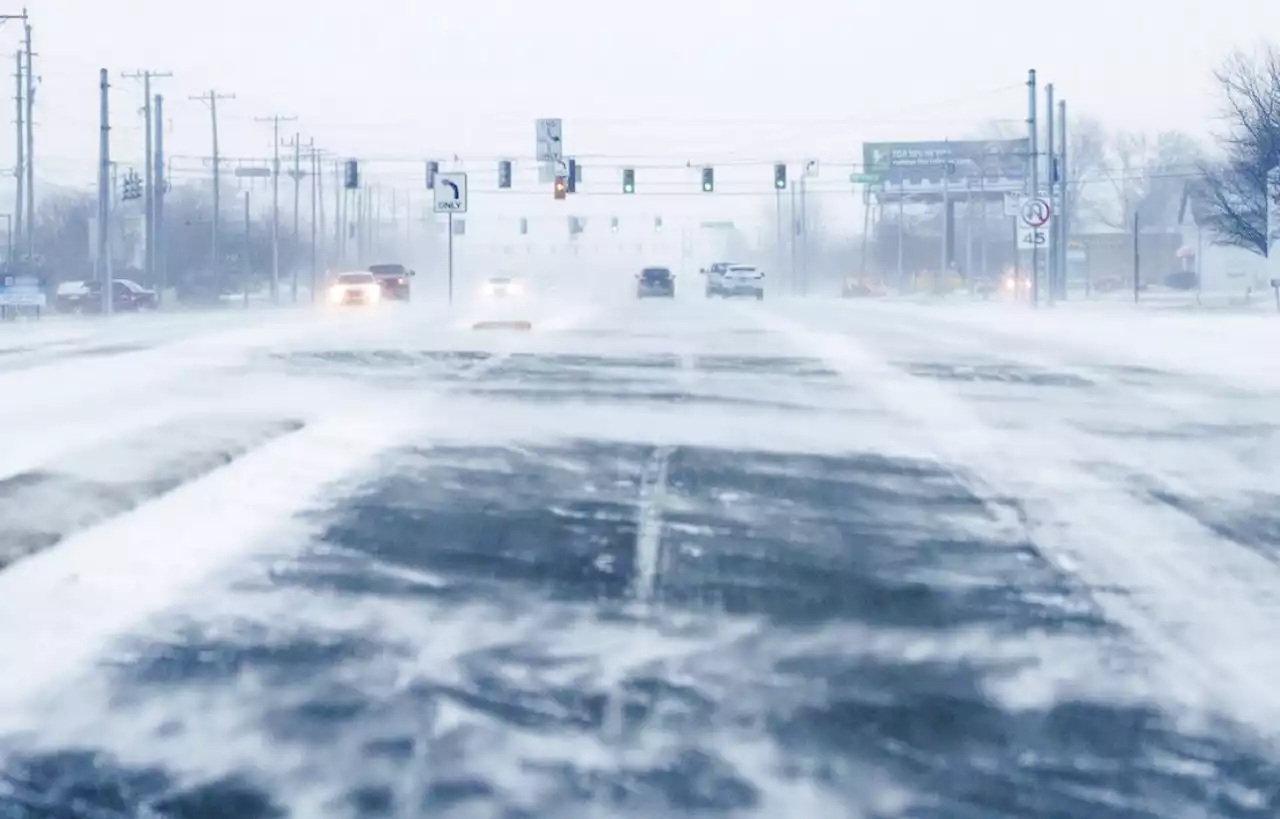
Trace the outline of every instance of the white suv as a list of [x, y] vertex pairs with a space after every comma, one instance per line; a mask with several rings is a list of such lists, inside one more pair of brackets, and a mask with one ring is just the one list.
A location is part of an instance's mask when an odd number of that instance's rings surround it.
[[717, 296], [724, 298], [740, 296], [753, 297], [760, 301], [764, 296], [764, 273], [754, 266], [734, 263], [717, 263], [702, 272], [707, 276], [706, 289], [706, 298]]

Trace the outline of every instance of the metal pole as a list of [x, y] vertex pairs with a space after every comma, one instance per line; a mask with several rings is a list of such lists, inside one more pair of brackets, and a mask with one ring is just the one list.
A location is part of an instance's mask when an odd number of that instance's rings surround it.
[[[1029, 163], [1029, 185], [1028, 196], [1032, 198], [1039, 196], [1039, 166], [1036, 71], [1033, 69], [1028, 72], [1027, 86], [1028, 90], [1028, 128], [1030, 152]], [[1038, 306], [1039, 300], [1039, 249], [1033, 244], [1031, 251], [1030, 290], [1030, 299], [1033, 307]]]
[[969, 286], [969, 290], [972, 294], [973, 270], [973, 221], [974, 223], [972, 188], [972, 177], [966, 177], [966, 205], [965, 214], [966, 238], [964, 279]]
[[119, 164], [113, 161], [110, 165], [110, 194], [108, 198], [106, 230], [106, 280], [114, 289], [114, 255], [115, 247], [114, 238], [118, 207], [120, 196], [118, 177]]
[[271, 235], [272, 249], [271, 296], [274, 304], [279, 304], [279, 175], [280, 171], [279, 152], [279, 118], [275, 118], [273, 126], [273, 156], [272, 179], [272, 230]]
[[776, 239], [775, 258], [776, 268], [780, 270], [783, 266], [783, 225], [782, 202], [782, 190], [775, 186]]
[[988, 251], [989, 205], [985, 185], [986, 177], [981, 178], [980, 187], [981, 221], [980, 244], [980, 263], [984, 279], [989, 279], [990, 275]]
[[950, 263], [950, 256], [948, 252], [948, 244], [951, 209], [951, 204], [949, 184], [951, 172], [951, 167], [949, 162], [943, 166], [942, 212], [940, 238], [940, 266], [934, 278], [934, 292], [939, 294], [942, 278], [948, 274]]
[[808, 295], [807, 284], [808, 286], [809, 238], [807, 215], [807, 184], [809, 164], [807, 162], [800, 180], [800, 207], [799, 228], [801, 232], [800, 240], [801, 278], [801, 295]]
[[25, 159], [26, 185], [25, 189], [28, 220], [26, 236], [28, 264], [34, 265], [35, 261], [34, 244], [36, 224], [34, 202], [34, 129], [33, 125], [35, 84], [32, 45], [32, 26], [26, 22], [25, 27], [26, 77], [26, 154]]
[[448, 232], [448, 300], [450, 305], [453, 305], [454, 285], [454, 242], [453, 219], [453, 213], [449, 211], [447, 228]]
[[243, 248], [242, 293], [243, 306], [247, 309], [249, 305], [249, 295], [252, 277], [251, 264], [251, 225], [250, 202], [250, 191], [246, 189], [243, 193], [243, 215], [244, 225], [243, 240], [244, 244]]
[[1135, 210], [1133, 218], [1133, 293], [1135, 305], [1139, 301], [1140, 281], [1140, 248], [1139, 241], [1140, 237], [1139, 218], [1139, 213]]
[[212, 224], [211, 239], [211, 263], [213, 276], [218, 285], [217, 289], [221, 294], [222, 270], [222, 262], [219, 245], [220, 223], [220, 165], [216, 103], [218, 98], [216, 93], [211, 91], [209, 97], [211, 112], [213, 179]]
[[293, 171], [294, 187], [293, 220], [293, 236], [294, 244], [292, 264], [291, 298], [294, 304], [298, 303], [299, 273], [296, 256], [300, 246], [300, 205], [301, 153], [300, 134], [295, 133], [294, 142], [294, 167]]
[[26, 213], [25, 186], [25, 115], [24, 104], [25, 94], [23, 86], [24, 72], [22, 49], [15, 52], [16, 62], [16, 127], [17, 131], [15, 144], [16, 148], [15, 181], [16, 197], [14, 222], [19, 246], [23, 246], [27, 219], [33, 219], [31, 215]]
[[1068, 297], [1069, 260], [1068, 253], [1070, 238], [1069, 205], [1068, 167], [1068, 130], [1066, 100], [1058, 102], [1058, 118], [1059, 136], [1058, 143], [1060, 160], [1059, 173], [1060, 210], [1056, 220], [1058, 235], [1059, 259], [1059, 298], [1065, 301]]
[[154, 174], [155, 186], [153, 207], [155, 224], [152, 232], [153, 272], [158, 280], [158, 290], [162, 301], [168, 285], [165, 257], [164, 220], [164, 203], [168, 185], [165, 171], [163, 95], [157, 93], [154, 98]]
[[100, 72], [100, 132], [99, 155], [97, 258], [99, 268], [97, 278], [102, 285], [102, 311], [106, 316], [112, 312], [111, 283], [109, 276], [107, 235], [108, 231], [110, 184], [110, 162], [109, 87], [108, 70], [104, 67]]
[[898, 213], [897, 224], [897, 256], [896, 265], [897, 285], [900, 289], [905, 286], [905, 249], [904, 245], [905, 239], [905, 178], [900, 178], [899, 183]]
[[154, 218], [155, 214], [153, 152], [151, 80], [150, 72], [143, 72], [144, 98], [144, 238], [144, 278], [150, 288], [156, 286], [154, 257], [155, 235]]
[[1050, 83], [1045, 85], [1046, 169], [1046, 183], [1051, 212], [1051, 220], [1048, 226], [1048, 245], [1046, 257], [1046, 267], [1048, 287], [1046, 300], [1049, 305], [1053, 305], [1058, 287], [1058, 253], [1055, 222], [1058, 218], [1056, 193], [1058, 189], [1056, 174], [1054, 111], [1054, 85]]
[[796, 186], [791, 186], [791, 210], [787, 210], [787, 221], [792, 224], [787, 240], [791, 247], [791, 294], [796, 297], [800, 292], [800, 280], [796, 268], [796, 252], [799, 248], [796, 241], [796, 233], [799, 228], [799, 224], [796, 220]]
[[311, 303], [315, 302], [318, 273], [318, 222], [317, 215], [320, 197], [318, 156], [314, 146], [314, 138], [309, 141], [311, 168], [311, 191], [310, 244], [311, 258], [310, 293]]

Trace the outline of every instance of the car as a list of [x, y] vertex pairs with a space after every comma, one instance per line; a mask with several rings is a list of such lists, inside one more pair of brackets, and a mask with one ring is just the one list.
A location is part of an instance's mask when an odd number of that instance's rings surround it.
[[394, 264], [375, 264], [369, 266], [368, 271], [374, 275], [382, 289], [384, 299], [407, 302], [411, 300], [411, 280], [417, 273], [401, 264]]
[[[102, 309], [102, 283], [97, 281], [70, 281], [59, 284], [54, 297], [55, 307], [59, 312], [76, 313], [100, 313]], [[158, 309], [160, 300], [156, 291], [129, 279], [114, 279], [112, 283], [112, 310], [116, 312], [138, 312]]]
[[482, 290], [485, 296], [491, 298], [505, 298], [523, 295], [524, 291], [524, 284], [520, 280], [509, 277], [493, 277], [486, 280]]
[[751, 265], [721, 263], [703, 271], [707, 277], [705, 296], [709, 298], [716, 296], [727, 298], [739, 296], [753, 297], [760, 301], [764, 296], [764, 272]]
[[637, 298], [657, 297], [674, 298], [674, 276], [668, 268], [660, 267], [647, 267], [637, 274], [637, 288], [636, 292]]
[[340, 273], [328, 292], [328, 303], [337, 306], [377, 304], [381, 301], [383, 290], [374, 274], [367, 271]]

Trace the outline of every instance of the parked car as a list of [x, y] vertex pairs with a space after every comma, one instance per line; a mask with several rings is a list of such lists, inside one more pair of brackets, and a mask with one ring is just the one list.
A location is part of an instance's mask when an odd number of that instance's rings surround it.
[[[54, 299], [55, 308], [60, 312], [75, 313], [97, 313], [102, 311], [102, 286], [100, 282], [92, 281], [62, 282], [57, 288]], [[134, 312], [157, 309], [159, 305], [158, 292], [127, 279], [114, 279], [112, 285], [112, 310], [119, 312]]]

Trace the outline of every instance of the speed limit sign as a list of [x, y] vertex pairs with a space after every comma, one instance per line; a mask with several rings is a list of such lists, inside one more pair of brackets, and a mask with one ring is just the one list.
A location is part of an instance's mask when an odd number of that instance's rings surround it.
[[1047, 248], [1048, 244], [1049, 228], [1052, 212], [1049, 200], [1039, 197], [1025, 199], [1019, 212], [1020, 222], [1018, 236], [1018, 248], [1023, 249], [1030, 249]]

